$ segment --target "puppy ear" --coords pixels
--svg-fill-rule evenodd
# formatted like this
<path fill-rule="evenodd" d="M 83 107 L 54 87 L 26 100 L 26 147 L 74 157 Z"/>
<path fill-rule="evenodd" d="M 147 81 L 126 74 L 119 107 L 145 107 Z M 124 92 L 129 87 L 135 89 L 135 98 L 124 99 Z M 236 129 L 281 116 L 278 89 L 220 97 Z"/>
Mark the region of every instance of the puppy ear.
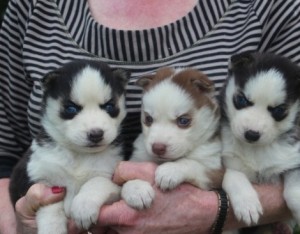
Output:
<path fill-rule="evenodd" d="M 254 53 L 248 52 L 244 52 L 242 53 L 233 55 L 230 60 L 229 66 L 229 70 L 233 70 L 241 68 L 243 68 L 250 65 L 251 64 L 255 61 L 255 57 L 256 57 Z"/>
<path fill-rule="evenodd" d="M 47 90 L 55 84 L 57 79 L 60 75 L 59 72 L 55 71 L 51 71 L 53 72 L 50 72 L 43 77 L 42 82 L 42 86 L 44 90 Z"/>
<path fill-rule="evenodd" d="M 172 76 L 174 73 L 174 69 L 170 67 L 162 67 L 158 69 L 155 74 L 152 74 L 146 75 L 137 80 L 136 84 L 144 89 L 144 90 L 148 88 L 150 84 L 154 82 L 158 82 L 169 77 L 173 77 Z"/>
<path fill-rule="evenodd" d="M 204 92 L 208 92 L 209 93 L 213 91 L 214 91 L 214 83 L 205 77 L 201 77 L 201 79 L 196 79 L 192 78 L 191 81 L 193 84 L 195 86 L 200 90 Z"/>
<path fill-rule="evenodd" d="M 198 70 L 194 69 L 186 69 L 185 72 L 189 78 L 190 81 L 192 85 L 198 89 L 203 92 L 209 93 L 213 91 L 214 91 L 214 84 L 205 74 Z"/>
<path fill-rule="evenodd" d="M 135 83 L 137 85 L 144 89 L 144 90 L 148 88 L 153 79 L 154 79 L 155 75 L 147 75 L 149 76 L 144 76 L 138 79 Z"/>
<path fill-rule="evenodd" d="M 124 88 L 127 84 L 130 78 L 131 74 L 131 72 L 127 70 L 119 68 L 115 69 L 113 71 L 114 76 L 117 77 L 117 78 L 121 83 Z"/>

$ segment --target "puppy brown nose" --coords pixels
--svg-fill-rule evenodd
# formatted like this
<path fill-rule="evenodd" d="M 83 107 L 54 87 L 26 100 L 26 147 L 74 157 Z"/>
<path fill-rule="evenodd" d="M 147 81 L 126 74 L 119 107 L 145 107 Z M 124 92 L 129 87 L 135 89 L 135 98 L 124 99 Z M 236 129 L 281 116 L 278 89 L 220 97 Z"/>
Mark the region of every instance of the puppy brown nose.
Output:
<path fill-rule="evenodd" d="M 246 139 L 250 142 L 254 142 L 258 141 L 260 137 L 260 133 L 256 131 L 255 131 L 250 130 L 246 131 L 244 135 L 245 136 L 245 140 Z"/>
<path fill-rule="evenodd" d="M 167 146 L 165 144 L 159 143 L 155 143 L 152 145 L 152 149 L 153 153 L 155 153 L 157 155 L 161 156 L 165 154 L 166 152 Z"/>
<path fill-rule="evenodd" d="M 95 129 L 91 130 L 88 134 L 88 140 L 94 143 L 99 143 L 103 138 L 104 133 L 103 130 L 99 129 Z"/>

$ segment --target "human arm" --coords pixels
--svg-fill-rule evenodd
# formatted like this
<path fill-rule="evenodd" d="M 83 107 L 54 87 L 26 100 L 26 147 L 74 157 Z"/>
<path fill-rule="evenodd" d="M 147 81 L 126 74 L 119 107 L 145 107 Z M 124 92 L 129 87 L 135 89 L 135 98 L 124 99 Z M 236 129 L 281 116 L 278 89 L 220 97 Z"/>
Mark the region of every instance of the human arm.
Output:
<path fill-rule="evenodd" d="M 9 192 L 8 193 L 9 179 L 7 178 L 3 178 L 5 179 L 0 179 L 0 196 L 2 201 L 4 201 L 5 202 L 0 202 L 0 208 L 2 215 L 0 215 L 0 233 L 3 234 L 15 234 L 17 233 L 16 228 L 16 218 L 14 210 L 12 204 L 10 203 Z"/>
<path fill-rule="evenodd" d="M 169 192 L 165 193 L 155 188 L 156 192 L 155 200 L 151 208 L 143 211 L 137 211 L 129 207 L 122 201 L 113 204 L 102 208 L 99 218 L 100 225 L 109 225 L 121 234 L 132 233 L 210 233 L 212 227 L 217 215 L 218 205 L 218 199 L 215 191 L 204 191 L 188 184 L 184 184 Z M 254 185 L 262 202 L 264 214 L 259 223 L 268 223 L 287 219 L 291 217 L 282 196 L 282 185 Z M 114 177 L 115 182 L 121 184 L 128 180 L 139 178 L 154 184 L 154 174 L 156 167 L 153 163 L 144 163 L 122 162 L 117 168 Z M 231 207 L 224 226 L 226 230 L 239 228 L 245 226 L 245 224 L 238 222 L 234 216 Z"/>
<path fill-rule="evenodd" d="M 31 140 L 28 128 L 26 106 L 27 108 L 27 97 L 29 94 L 29 89 L 28 84 L 25 80 L 25 75 L 23 70 L 22 53 L 22 44 L 24 35 L 24 31 L 29 1 L 21 1 L 18 7 L 14 0 L 10 0 L 6 11 L 0 32 L 0 179 L 0 209 L 3 215 L 0 215 L 0 233 L 5 234 L 11 234 L 16 233 L 16 224 L 14 210 L 10 201 L 8 188 L 9 184 L 9 177 L 13 167 L 17 163 L 18 159 L 27 148 Z M 21 8 L 23 12 L 21 13 Z"/>

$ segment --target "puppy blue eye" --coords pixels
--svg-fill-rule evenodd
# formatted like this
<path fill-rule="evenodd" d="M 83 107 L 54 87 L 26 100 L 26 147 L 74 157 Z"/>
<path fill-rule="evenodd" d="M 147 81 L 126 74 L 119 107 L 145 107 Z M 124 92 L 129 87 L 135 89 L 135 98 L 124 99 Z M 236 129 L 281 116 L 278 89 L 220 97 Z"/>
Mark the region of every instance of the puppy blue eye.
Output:
<path fill-rule="evenodd" d="M 73 106 L 68 106 L 65 108 L 65 112 L 68 114 L 74 114 L 74 115 L 78 113 L 79 111 L 79 109 L 77 107 Z"/>
<path fill-rule="evenodd" d="M 189 127 L 191 123 L 191 118 L 188 116 L 182 116 L 178 117 L 176 121 L 178 126 L 178 127 L 183 128 Z"/>
<path fill-rule="evenodd" d="M 110 102 L 105 103 L 105 104 L 100 106 L 100 108 L 107 112 L 110 116 L 114 118 L 115 117 L 117 117 L 119 113 L 119 109 L 115 106 L 115 104 L 109 101 Z"/>
<path fill-rule="evenodd" d="M 253 105 L 244 95 L 240 93 L 233 97 L 233 102 L 236 109 L 239 110 Z"/>
<path fill-rule="evenodd" d="M 72 102 L 66 102 L 68 103 L 64 104 L 64 107 L 61 113 L 62 118 L 67 119 L 71 119 L 75 117 L 73 116 L 75 116 L 81 111 L 81 107 Z"/>
<path fill-rule="evenodd" d="M 283 104 L 278 106 L 271 108 L 273 107 L 268 107 L 268 109 L 270 112 L 272 116 L 276 121 L 280 121 L 284 119 L 287 115 L 287 108 L 285 104 Z"/>
<path fill-rule="evenodd" d="M 115 109 L 115 106 L 112 104 L 106 104 L 104 109 L 106 109 L 104 110 L 108 113 L 112 113 Z"/>

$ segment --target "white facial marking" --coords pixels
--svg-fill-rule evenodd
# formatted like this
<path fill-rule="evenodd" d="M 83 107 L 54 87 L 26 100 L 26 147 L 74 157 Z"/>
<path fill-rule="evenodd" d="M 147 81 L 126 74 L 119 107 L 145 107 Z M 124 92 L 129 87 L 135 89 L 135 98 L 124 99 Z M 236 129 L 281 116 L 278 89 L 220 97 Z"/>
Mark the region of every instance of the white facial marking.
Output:
<path fill-rule="evenodd" d="M 286 97 L 285 82 L 282 74 L 278 71 L 274 69 L 258 73 L 255 77 L 251 78 L 246 84 L 244 88 L 244 93 L 252 102 L 257 103 L 264 106 L 268 105 L 271 106 L 275 106 L 283 103 Z"/>
<path fill-rule="evenodd" d="M 229 118 L 232 131 L 236 138 L 246 142 L 245 136 L 245 132 L 249 130 L 257 132 L 261 135 L 259 139 L 255 144 L 265 145 L 271 143 L 282 133 L 290 129 L 291 124 L 296 115 L 295 106 L 298 107 L 298 102 L 291 106 L 288 111 L 288 116 L 284 119 L 280 121 L 276 121 L 271 115 L 269 108 L 271 107 L 275 107 L 284 103 L 286 98 L 287 93 L 286 92 L 285 81 L 281 73 L 274 69 L 270 69 L 270 70 L 259 73 L 255 76 L 250 78 L 243 90 L 238 90 L 233 77 L 227 85 L 226 92 L 227 114 Z M 253 105 L 237 110 L 233 104 L 233 96 L 240 91 L 244 92 L 245 96 Z"/>
<path fill-rule="evenodd" d="M 77 103 L 83 105 L 88 105 L 88 104 L 97 102 L 98 103 L 104 103 L 108 101 L 110 99 L 112 90 L 110 86 L 106 84 L 104 80 L 101 76 L 100 72 L 90 67 L 86 67 L 79 73 L 75 79 L 72 89 L 71 96 L 72 100 L 73 100 Z"/>
<path fill-rule="evenodd" d="M 46 115 L 43 119 L 43 124 L 48 132 L 56 141 L 66 145 L 68 148 L 80 151 L 95 152 L 105 149 L 117 136 L 119 132 L 119 126 L 126 114 L 125 105 L 125 100 L 124 96 L 120 97 L 117 101 L 116 105 L 120 111 L 118 117 L 111 117 L 101 106 L 111 99 L 113 91 L 110 86 L 106 84 L 98 71 L 89 67 L 85 67 L 76 77 L 71 90 L 71 101 L 80 106 L 81 109 L 73 118 L 65 120 L 60 117 L 60 112 L 62 109 L 62 100 L 60 99 L 56 100 L 48 97 L 46 109 Z M 89 139 L 90 133 L 99 131 L 103 131 L 103 139 L 98 142 L 94 142 Z"/>

